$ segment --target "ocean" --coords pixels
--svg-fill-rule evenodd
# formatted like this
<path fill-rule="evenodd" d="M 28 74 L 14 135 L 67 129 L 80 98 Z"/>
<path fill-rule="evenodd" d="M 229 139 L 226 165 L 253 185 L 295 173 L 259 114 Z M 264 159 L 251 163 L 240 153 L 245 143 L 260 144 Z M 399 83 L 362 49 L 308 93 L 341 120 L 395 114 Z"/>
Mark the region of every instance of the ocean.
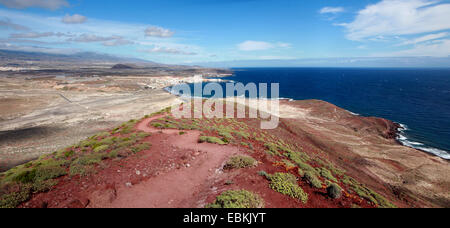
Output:
<path fill-rule="evenodd" d="M 403 128 L 398 139 L 403 144 L 441 157 L 450 160 L 450 68 L 444 69 L 399 69 L 387 68 L 383 69 L 377 68 L 235 68 L 234 75 L 222 79 L 245 83 L 280 83 L 280 97 L 297 100 L 316 99 L 327 101 L 352 112 L 364 116 L 372 116 L 385 118 L 401 124 Z M 226 83 L 221 83 L 223 87 Z"/>

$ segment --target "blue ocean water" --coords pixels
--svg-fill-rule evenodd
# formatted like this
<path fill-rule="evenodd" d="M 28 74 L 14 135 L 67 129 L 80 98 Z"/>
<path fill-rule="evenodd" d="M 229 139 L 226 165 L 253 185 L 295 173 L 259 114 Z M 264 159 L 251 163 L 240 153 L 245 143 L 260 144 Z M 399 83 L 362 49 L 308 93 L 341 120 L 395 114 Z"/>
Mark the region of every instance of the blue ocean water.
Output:
<path fill-rule="evenodd" d="M 389 119 L 401 124 L 404 128 L 398 139 L 405 145 L 429 152 L 450 160 L 450 69 L 397 69 L 361 68 L 240 68 L 234 69 L 235 73 L 232 77 L 223 78 L 246 84 L 251 82 L 256 83 L 280 83 L 280 97 L 298 100 L 309 99 L 320 99 L 334 104 L 355 113 L 365 116 L 374 116 Z"/>

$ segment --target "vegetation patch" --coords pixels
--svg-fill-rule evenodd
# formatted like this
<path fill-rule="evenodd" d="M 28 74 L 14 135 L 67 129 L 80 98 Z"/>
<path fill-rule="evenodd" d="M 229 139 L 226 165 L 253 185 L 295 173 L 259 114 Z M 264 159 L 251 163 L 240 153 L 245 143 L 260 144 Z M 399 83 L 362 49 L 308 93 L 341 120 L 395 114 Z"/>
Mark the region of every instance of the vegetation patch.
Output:
<path fill-rule="evenodd" d="M 322 182 L 320 180 L 313 172 L 308 171 L 306 172 L 305 173 L 304 178 L 315 188 L 322 188 Z"/>
<path fill-rule="evenodd" d="M 144 142 L 146 143 L 142 143 L 135 146 L 131 148 L 131 151 L 136 154 L 137 153 L 138 153 L 145 150 L 149 150 L 151 148 L 151 144 L 149 143 L 148 143 Z"/>
<path fill-rule="evenodd" d="M 232 156 L 226 164 L 224 168 L 227 169 L 236 169 L 250 167 L 255 166 L 257 165 L 257 161 L 254 158 L 246 156 Z"/>
<path fill-rule="evenodd" d="M 103 152 L 109 149 L 109 145 L 100 145 L 102 146 L 95 147 L 93 150 L 94 153 L 98 153 Z"/>
<path fill-rule="evenodd" d="M 342 195 L 342 188 L 338 185 L 334 183 L 332 183 L 327 189 L 327 193 L 331 198 L 335 199 L 339 199 Z"/>
<path fill-rule="evenodd" d="M 355 193 L 360 196 L 360 197 L 365 199 L 382 208 L 395 208 L 397 207 L 382 196 L 370 189 L 366 187 L 359 183 L 351 177 L 345 176 L 343 180 L 342 181 L 343 183 L 349 185 L 350 189 Z"/>
<path fill-rule="evenodd" d="M 338 181 L 331 173 L 328 169 L 321 167 L 323 168 L 318 168 L 318 170 L 321 176 L 329 180 L 336 182 L 338 182 Z"/>
<path fill-rule="evenodd" d="M 298 185 L 296 177 L 294 175 L 287 173 L 276 173 L 270 176 L 270 187 L 274 190 L 280 193 L 300 200 L 304 203 L 307 203 L 308 199 L 308 194 L 304 192 L 302 188 Z"/>
<path fill-rule="evenodd" d="M 95 172 L 92 166 L 86 166 L 78 164 L 75 164 L 70 167 L 69 175 L 72 177 L 78 175 L 83 176 L 87 176 Z"/>
<path fill-rule="evenodd" d="M 3 194 L 0 198 L 0 208 L 15 208 L 21 204 L 21 203 L 26 201 L 30 199 L 31 197 L 32 190 L 32 186 L 30 185 L 18 185 L 18 189 L 17 190 L 7 194 Z"/>
<path fill-rule="evenodd" d="M 210 136 L 200 136 L 199 141 L 200 143 L 204 143 L 204 142 L 216 144 L 223 145 L 227 144 L 227 143 L 223 141 L 223 140 L 216 137 Z"/>
<path fill-rule="evenodd" d="M 223 194 L 217 196 L 215 202 L 206 206 L 208 208 L 264 208 L 264 202 L 262 198 L 258 195 L 254 193 L 244 190 L 232 190 L 221 193 Z"/>
<path fill-rule="evenodd" d="M 287 170 L 288 168 L 288 170 L 296 167 L 297 166 L 288 160 L 284 159 L 283 162 L 284 165 Z"/>

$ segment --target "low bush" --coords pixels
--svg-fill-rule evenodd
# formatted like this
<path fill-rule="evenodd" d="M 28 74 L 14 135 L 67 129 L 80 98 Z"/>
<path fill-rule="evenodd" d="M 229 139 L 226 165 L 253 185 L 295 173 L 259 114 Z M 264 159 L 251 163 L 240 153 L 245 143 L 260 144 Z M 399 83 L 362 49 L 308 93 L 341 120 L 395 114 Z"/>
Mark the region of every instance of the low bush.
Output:
<path fill-rule="evenodd" d="M 216 144 L 223 145 L 227 144 L 227 143 L 220 139 L 216 137 L 208 136 L 200 136 L 199 141 L 200 143 L 204 143 L 204 142 Z"/>
<path fill-rule="evenodd" d="M 330 171 L 327 169 L 322 167 L 322 168 L 319 169 L 319 172 L 321 176 L 329 180 L 336 182 L 338 182 L 338 180 L 332 175 L 331 171 Z"/>
<path fill-rule="evenodd" d="M 232 190 L 221 193 L 223 194 L 217 196 L 215 202 L 206 206 L 208 208 L 264 208 L 264 202 L 262 198 L 258 195 L 254 193 L 244 190 Z"/>
<path fill-rule="evenodd" d="M 151 148 L 151 145 L 148 143 L 142 143 L 140 144 L 135 146 L 131 148 L 131 151 L 136 154 L 137 153 L 138 153 L 142 151 L 147 150 Z"/>
<path fill-rule="evenodd" d="M 303 190 L 298 184 L 295 176 L 291 174 L 287 173 L 276 173 L 270 176 L 270 182 L 271 180 L 270 186 L 273 190 L 278 192 L 282 194 L 290 196 L 290 197 L 300 199 L 303 203 L 307 203 L 308 199 L 308 194 L 303 191 Z"/>
<path fill-rule="evenodd" d="M 327 193 L 331 198 L 335 199 L 339 199 L 342 195 L 342 188 L 338 185 L 334 183 L 332 183 L 327 189 Z"/>
<path fill-rule="evenodd" d="M 236 169 L 250 167 L 254 166 L 258 163 L 257 162 L 254 158 L 246 156 L 232 156 L 226 164 L 224 168 L 227 169 Z"/>
<path fill-rule="evenodd" d="M 304 177 L 311 185 L 312 186 L 316 188 L 322 188 L 322 182 L 320 180 L 313 172 L 308 171 L 306 172 L 305 173 Z"/>

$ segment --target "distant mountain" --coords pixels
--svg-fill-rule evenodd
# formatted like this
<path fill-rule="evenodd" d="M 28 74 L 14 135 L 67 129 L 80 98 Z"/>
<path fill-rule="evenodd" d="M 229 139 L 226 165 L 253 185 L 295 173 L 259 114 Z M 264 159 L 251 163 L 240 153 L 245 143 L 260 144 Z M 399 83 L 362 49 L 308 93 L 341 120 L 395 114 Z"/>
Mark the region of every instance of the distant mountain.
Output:
<path fill-rule="evenodd" d="M 132 69 L 137 67 L 129 64 L 117 64 L 113 66 L 112 69 Z"/>
<path fill-rule="evenodd" d="M 63 62 L 78 63 L 76 62 L 85 63 L 130 63 L 150 65 L 160 65 L 160 64 L 140 59 L 119 57 L 111 55 L 106 54 L 102 54 L 91 52 L 82 52 L 68 55 L 62 54 L 54 54 L 35 52 L 29 52 L 6 50 L 0 50 L 0 61 L 3 63 L 7 63 L 24 61 L 51 62 Z"/>

